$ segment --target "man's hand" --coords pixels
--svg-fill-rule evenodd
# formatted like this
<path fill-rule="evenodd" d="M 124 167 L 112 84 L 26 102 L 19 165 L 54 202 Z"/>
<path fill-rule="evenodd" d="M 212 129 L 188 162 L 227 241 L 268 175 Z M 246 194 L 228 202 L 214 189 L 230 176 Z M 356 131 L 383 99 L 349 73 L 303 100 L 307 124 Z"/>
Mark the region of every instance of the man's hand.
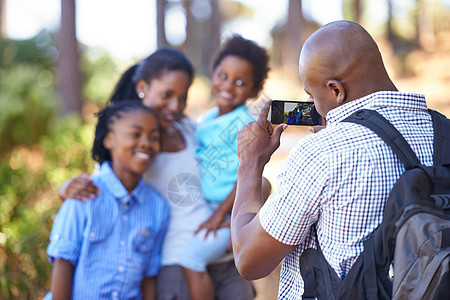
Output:
<path fill-rule="evenodd" d="M 309 132 L 314 133 L 316 133 L 325 128 L 327 127 L 323 125 L 318 125 L 314 126 L 308 127 Z"/>
<path fill-rule="evenodd" d="M 264 166 L 269 160 L 274 151 L 279 147 L 281 133 L 288 126 L 282 123 L 274 128 L 267 120 L 267 117 L 271 102 L 269 99 L 264 105 L 256 121 L 248 124 L 241 130 L 238 136 L 238 150 L 239 162 L 236 197 L 232 212 L 231 223 L 231 230 L 232 244 L 236 266 L 241 275 L 248 280 L 253 280 L 266 276 L 272 272 L 289 252 L 297 246 L 283 244 L 272 237 L 263 229 L 259 221 L 258 213 L 263 204 L 262 185 L 262 173 Z"/>
<path fill-rule="evenodd" d="M 258 169 L 263 169 L 265 164 L 269 161 L 270 157 L 280 145 L 280 139 L 282 131 L 288 126 L 285 124 L 281 124 L 273 128 L 267 118 L 272 100 L 268 100 L 264 105 L 256 121 L 248 123 L 238 134 L 238 157 L 241 166 L 249 164 L 258 166 Z"/>

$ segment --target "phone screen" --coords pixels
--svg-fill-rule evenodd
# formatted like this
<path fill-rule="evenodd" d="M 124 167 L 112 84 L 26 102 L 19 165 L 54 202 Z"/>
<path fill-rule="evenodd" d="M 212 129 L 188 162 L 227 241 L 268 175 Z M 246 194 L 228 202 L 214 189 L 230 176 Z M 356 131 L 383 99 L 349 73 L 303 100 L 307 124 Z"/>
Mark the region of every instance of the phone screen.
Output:
<path fill-rule="evenodd" d="M 271 113 L 271 120 L 270 120 L 272 124 L 278 124 L 285 123 L 289 125 L 301 125 L 306 126 L 321 125 L 321 117 L 318 113 L 314 106 L 313 102 L 298 101 L 278 100 L 272 100 Z"/>

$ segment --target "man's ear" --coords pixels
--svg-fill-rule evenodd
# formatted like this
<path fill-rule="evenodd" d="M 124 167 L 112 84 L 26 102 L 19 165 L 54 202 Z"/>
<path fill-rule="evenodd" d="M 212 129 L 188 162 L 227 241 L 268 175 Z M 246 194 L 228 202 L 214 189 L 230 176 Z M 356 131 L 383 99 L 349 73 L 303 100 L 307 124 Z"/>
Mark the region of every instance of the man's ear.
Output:
<path fill-rule="evenodd" d="M 111 132 L 108 132 L 103 140 L 103 145 L 107 150 L 111 150 L 111 149 L 113 146 L 113 140 Z"/>
<path fill-rule="evenodd" d="M 337 80 L 330 80 L 328 81 L 327 82 L 327 87 L 332 94 L 333 94 L 336 99 L 337 104 L 340 105 L 344 102 L 346 97 L 345 90 L 342 84 Z"/>

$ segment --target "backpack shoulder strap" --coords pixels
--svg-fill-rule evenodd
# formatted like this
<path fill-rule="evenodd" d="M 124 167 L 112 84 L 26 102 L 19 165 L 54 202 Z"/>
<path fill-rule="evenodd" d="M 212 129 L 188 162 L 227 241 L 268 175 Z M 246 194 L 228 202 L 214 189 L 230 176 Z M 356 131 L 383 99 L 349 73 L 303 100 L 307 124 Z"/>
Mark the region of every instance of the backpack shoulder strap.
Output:
<path fill-rule="evenodd" d="M 378 135 L 392 150 L 397 156 L 407 170 L 412 168 L 420 164 L 420 162 L 416 155 L 402 135 L 389 121 L 376 111 L 367 109 L 363 109 L 354 113 L 342 121 L 345 121 L 362 125 L 370 129 Z"/>
<path fill-rule="evenodd" d="M 432 117 L 433 122 L 434 136 L 434 151 L 433 160 L 435 165 L 450 164 L 450 152 L 447 150 L 450 149 L 450 120 L 440 113 L 434 110 L 428 109 L 429 112 Z"/>

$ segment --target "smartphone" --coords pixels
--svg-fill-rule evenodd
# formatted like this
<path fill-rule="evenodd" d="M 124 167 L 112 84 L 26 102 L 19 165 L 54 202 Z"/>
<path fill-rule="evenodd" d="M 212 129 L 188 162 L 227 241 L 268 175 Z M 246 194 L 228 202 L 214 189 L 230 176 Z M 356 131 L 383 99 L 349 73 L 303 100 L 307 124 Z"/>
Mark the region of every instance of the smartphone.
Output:
<path fill-rule="evenodd" d="M 289 125 L 299 125 L 308 126 L 321 125 L 321 117 L 318 113 L 314 106 L 313 102 L 300 101 L 282 100 L 272 100 L 271 110 L 270 115 L 270 122 L 273 124 L 278 124 L 285 123 Z"/>

